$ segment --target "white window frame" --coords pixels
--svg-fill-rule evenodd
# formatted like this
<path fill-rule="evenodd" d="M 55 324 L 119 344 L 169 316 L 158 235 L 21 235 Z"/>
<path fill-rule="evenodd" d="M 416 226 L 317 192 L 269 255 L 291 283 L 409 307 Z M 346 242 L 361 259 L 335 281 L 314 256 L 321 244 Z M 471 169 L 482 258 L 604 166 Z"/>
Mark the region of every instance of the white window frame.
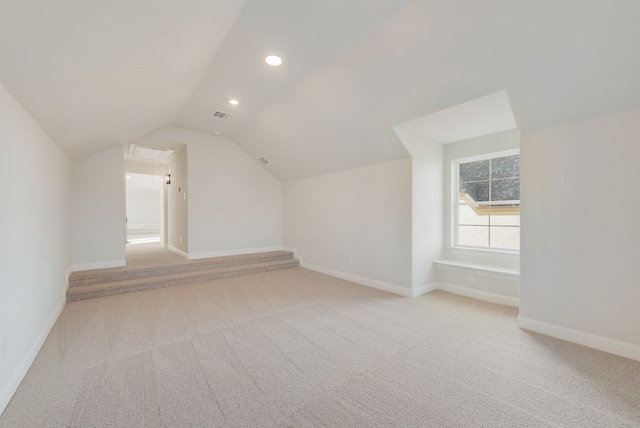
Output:
<path fill-rule="evenodd" d="M 509 156 L 520 155 L 520 149 L 510 150 L 495 152 L 469 157 L 453 159 L 451 162 L 451 184 L 451 238 L 450 249 L 453 253 L 473 255 L 478 254 L 491 254 L 509 257 L 510 256 L 519 256 L 520 250 L 485 247 L 481 247 L 458 245 L 458 233 L 459 229 L 458 225 L 459 209 L 459 165 L 465 163 Z M 498 203 L 480 203 L 480 205 L 491 205 L 512 204 L 517 201 L 501 201 Z"/>

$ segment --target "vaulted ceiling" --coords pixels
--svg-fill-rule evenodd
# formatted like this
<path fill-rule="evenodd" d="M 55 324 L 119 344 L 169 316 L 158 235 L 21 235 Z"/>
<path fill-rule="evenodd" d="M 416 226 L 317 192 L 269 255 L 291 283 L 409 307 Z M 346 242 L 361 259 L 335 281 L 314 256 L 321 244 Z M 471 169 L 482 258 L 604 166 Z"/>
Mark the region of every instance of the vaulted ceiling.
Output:
<path fill-rule="evenodd" d="M 521 130 L 525 132 L 624 110 L 640 107 L 640 24 L 640 2 L 636 0 L 348 0 L 299 1 L 287 0 L 3 0 L 0 4 L 0 80 L 71 159 L 76 160 L 116 145 L 126 143 L 165 127 L 176 126 L 229 136 L 254 158 L 265 156 L 272 162 L 267 168 L 283 181 L 407 157 L 407 151 L 392 130 L 394 125 L 505 89 Z M 264 64 L 265 55 L 278 53 L 285 62 L 277 69 Z M 217 109 L 233 114 L 225 121 L 211 116 Z M 232 97 L 241 103 L 235 107 L 227 103 Z"/>

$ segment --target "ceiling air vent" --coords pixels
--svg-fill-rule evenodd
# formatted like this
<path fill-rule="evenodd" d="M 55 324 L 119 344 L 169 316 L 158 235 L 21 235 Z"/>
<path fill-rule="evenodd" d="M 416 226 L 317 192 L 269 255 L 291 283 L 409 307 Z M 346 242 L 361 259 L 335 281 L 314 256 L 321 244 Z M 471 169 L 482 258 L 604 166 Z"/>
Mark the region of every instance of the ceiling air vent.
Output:
<path fill-rule="evenodd" d="M 264 157 L 261 157 L 257 159 L 264 165 L 269 165 L 270 163 L 271 162 Z"/>
<path fill-rule="evenodd" d="M 215 117 L 221 119 L 228 119 L 232 116 L 230 115 L 232 114 L 224 112 L 220 111 L 215 111 L 213 115 L 213 117 Z"/>

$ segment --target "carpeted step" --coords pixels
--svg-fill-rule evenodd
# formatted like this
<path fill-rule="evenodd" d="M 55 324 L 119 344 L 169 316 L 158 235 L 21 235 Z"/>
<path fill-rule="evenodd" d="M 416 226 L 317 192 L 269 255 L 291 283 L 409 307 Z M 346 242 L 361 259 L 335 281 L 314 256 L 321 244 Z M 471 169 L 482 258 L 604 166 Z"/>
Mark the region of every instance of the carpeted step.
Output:
<path fill-rule="evenodd" d="M 123 270 L 122 268 L 102 269 L 77 272 L 72 273 L 69 279 L 69 288 L 80 286 L 126 280 L 140 278 L 145 278 L 151 276 L 160 276 L 177 274 L 203 270 L 257 263 L 264 263 L 273 261 L 292 260 L 294 255 L 290 252 L 284 251 L 269 252 L 194 260 L 177 264 L 161 266 L 145 267 Z"/>
<path fill-rule="evenodd" d="M 156 275 L 83 285 L 77 285 L 68 289 L 66 298 L 69 302 L 93 298 L 145 290 L 225 278 L 237 276 L 297 267 L 300 263 L 291 257 L 287 259 L 257 263 L 251 263 L 227 265 L 163 275 Z"/>

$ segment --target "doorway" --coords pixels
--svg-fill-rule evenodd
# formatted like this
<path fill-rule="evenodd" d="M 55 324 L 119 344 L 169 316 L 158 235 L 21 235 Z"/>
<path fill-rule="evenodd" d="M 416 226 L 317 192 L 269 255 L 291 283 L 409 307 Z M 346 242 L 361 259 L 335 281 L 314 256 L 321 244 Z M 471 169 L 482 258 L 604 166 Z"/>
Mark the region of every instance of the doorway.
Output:
<path fill-rule="evenodd" d="M 164 224 L 164 206 L 163 183 L 163 176 L 155 174 L 126 173 L 126 214 L 127 236 L 127 244 L 146 243 L 162 243 Z"/>

